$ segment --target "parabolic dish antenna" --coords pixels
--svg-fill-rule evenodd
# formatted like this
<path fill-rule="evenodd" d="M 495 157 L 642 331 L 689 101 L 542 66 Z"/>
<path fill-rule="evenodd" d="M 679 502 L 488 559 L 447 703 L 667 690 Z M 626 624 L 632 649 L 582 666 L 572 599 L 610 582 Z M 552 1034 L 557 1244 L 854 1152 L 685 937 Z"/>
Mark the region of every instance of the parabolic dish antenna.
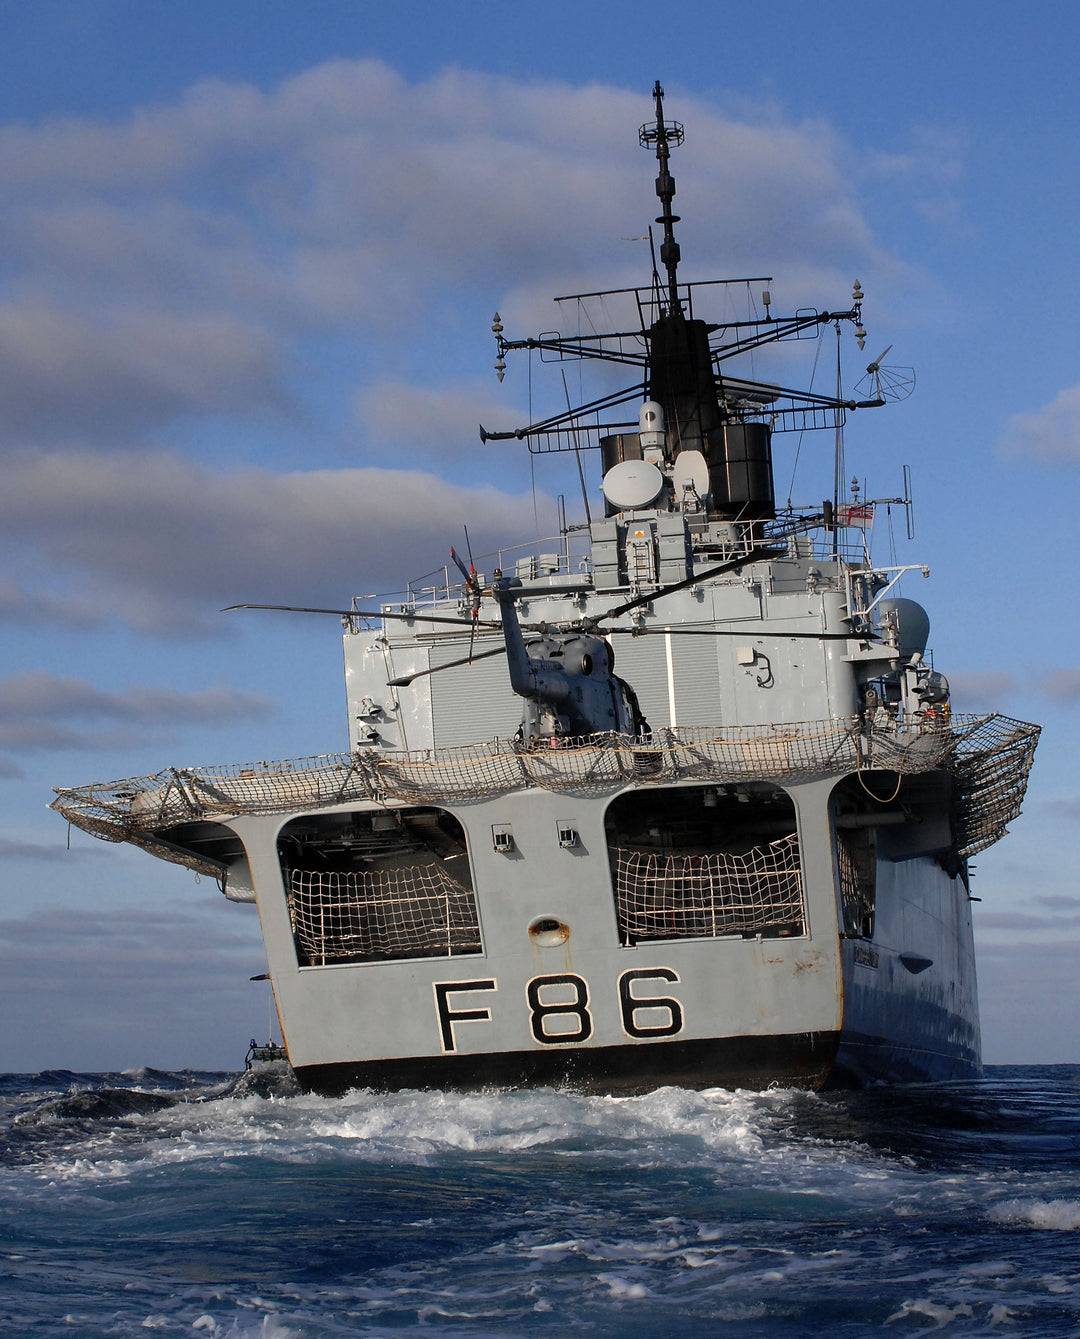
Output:
<path fill-rule="evenodd" d="M 675 459 L 673 473 L 673 485 L 678 499 L 682 498 L 688 487 L 701 499 L 706 498 L 710 488 L 710 479 L 708 465 L 702 453 L 696 450 L 681 451 Z"/>
<path fill-rule="evenodd" d="M 657 467 L 643 460 L 626 460 L 615 465 L 603 476 L 602 489 L 608 502 L 619 511 L 646 507 L 658 497 L 664 487 L 664 477 Z"/>

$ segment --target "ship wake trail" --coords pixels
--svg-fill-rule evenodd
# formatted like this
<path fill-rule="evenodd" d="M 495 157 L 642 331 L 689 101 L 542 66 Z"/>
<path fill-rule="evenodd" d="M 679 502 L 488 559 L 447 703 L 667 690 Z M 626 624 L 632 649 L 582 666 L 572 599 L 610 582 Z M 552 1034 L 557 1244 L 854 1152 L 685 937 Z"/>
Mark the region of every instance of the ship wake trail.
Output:
<path fill-rule="evenodd" d="M 246 1096 L 233 1076 L 188 1074 L 11 1076 L 0 1081 L 4 1132 L 35 1130 L 33 1155 L 0 1165 L 3 1200 L 16 1213 L 5 1241 L 5 1307 L 21 1333 L 201 1333 L 234 1336 L 422 1333 L 437 1325 L 463 1335 L 561 1334 L 575 1327 L 611 1339 L 631 1329 L 663 1333 L 673 1320 L 690 1336 L 715 1334 L 718 1321 L 734 1335 L 862 1335 L 908 1318 L 972 1336 L 1007 1330 L 1026 1339 L 1072 1336 L 1080 1322 L 1080 1108 L 1075 1067 L 992 1071 L 987 1081 L 859 1093 L 661 1089 L 638 1097 L 590 1096 L 544 1089 L 498 1093 L 354 1092 L 343 1098 Z M 115 1095 L 89 1116 L 89 1094 Z M 143 1099 L 169 1099 L 154 1111 Z"/>

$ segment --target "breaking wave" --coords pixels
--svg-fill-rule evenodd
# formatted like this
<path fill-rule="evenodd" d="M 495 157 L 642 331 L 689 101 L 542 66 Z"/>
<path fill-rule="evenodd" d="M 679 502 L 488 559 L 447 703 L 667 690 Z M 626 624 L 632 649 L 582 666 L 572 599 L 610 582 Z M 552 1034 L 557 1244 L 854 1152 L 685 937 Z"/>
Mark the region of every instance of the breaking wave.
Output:
<path fill-rule="evenodd" d="M 8 1222 L 6 1271 L 27 1332 L 50 1334 L 181 1334 L 212 1339 L 362 1334 L 531 1335 L 669 1333 L 676 1321 L 681 1335 L 792 1336 L 942 1329 L 955 1334 L 1075 1335 L 1080 1326 L 1080 1095 L 1074 1069 L 996 1071 L 982 1083 L 826 1095 L 664 1088 L 636 1097 L 600 1097 L 546 1089 L 486 1093 L 354 1092 L 335 1100 L 298 1093 L 286 1068 L 266 1067 L 243 1077 L 141 1071 L 123 1076 L 56 1073 L 0 1079 L 0 1121 L 6 1130 L 0 1196 Z"/>

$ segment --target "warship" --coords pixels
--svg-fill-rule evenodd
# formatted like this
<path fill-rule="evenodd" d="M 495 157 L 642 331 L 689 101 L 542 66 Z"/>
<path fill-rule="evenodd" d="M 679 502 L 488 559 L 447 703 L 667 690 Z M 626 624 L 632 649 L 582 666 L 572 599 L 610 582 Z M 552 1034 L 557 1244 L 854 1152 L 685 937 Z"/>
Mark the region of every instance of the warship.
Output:
<path fill-rule="evenodd" d="M 841 433 L 847 418 L 905 396 L 914 378 L 875 359 L 851 394 L 843 392 L 841 337 L 865 347 L 860 284 L 843 310 L 774 311 L 767 278 L 683 282 L 669 157 L 685 138 L 655 85 L 655 118 L 638 136 L 658 162 L 651 279 L 640 287 L 556 299 L 574 331 L 511 339 L 495 315 L 498 380 L 510 355 L 598 370 L 598 396 L 513 431 L 480 431 L 483 440 L 522 443 L 537 457 L 563 453 L 581 480 L 585 521 L 569 524 L 563 502 L 557 536 L 474 560 L 453 550 L 446 568 L 373 607 L 303 611 L 341 615 L 350 736 L 347 753 L 279 762 L 186 769 L 57 791 L 53 807 L 79 828 L 215 877 L 227 899 L 257 903 L 282 1038 L 301 1086 L 313 1091 L 553 1084 L 616 1094 L 670 1085 L 752 1087 L 956 1079 L 978 1074 L 981 1060 L 968 860 L 1001 837 L 1021 806 L 1039 728 L 995 714 L 959 715 L 928 649 L 929 616 L 898 584 L 924 567 L 875 564 L 868 546 L 875 507 L 910 508 L 910 495 L 878 500 L 846 485 Z M 813 506 L 776 505 L 772 437 L 814 430 L 833 434 L 834 496 Z M 834 394 L 753 379 L 755 350 L 834 335 L 838 358 Z M 598 451 L 603 494 L 591 506 L 582 457 Z M 631 384 L 614 390 L 610 365 L 627 369 Z"/>

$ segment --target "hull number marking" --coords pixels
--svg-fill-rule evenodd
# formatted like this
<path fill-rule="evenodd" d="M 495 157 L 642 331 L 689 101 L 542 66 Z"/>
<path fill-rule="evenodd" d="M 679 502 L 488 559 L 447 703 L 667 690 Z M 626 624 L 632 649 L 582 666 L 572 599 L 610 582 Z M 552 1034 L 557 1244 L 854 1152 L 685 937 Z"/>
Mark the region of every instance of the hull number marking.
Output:
<path fill-rule="evenodd" d="M 592 1019 L 588 1009 L 588 986 L 582 978 L 573 974 L 560 974 L 535 978 L 528 983 L 527 996 L 531 1012 L 531 1027 L 534 1038 L 544 1045 L 581 1042 L 592 1036 Z M 577 1019 L 577 1030 L 559 1028 L 549 1033 L 546 1029 L 546 1019 L 562 1016 Z M 573 1001 L 550 1002 L 550 994 L 553 989 L 569 987 L 573 995 Z M 548 1002 L 544 1002 L 541 994 L 548 991 Z M 565 995 L 565 989 L 558 992 Z"/>
<path fill-rule="evenodd" d="M 434 982 L 436 1006 L 440 1026 L 441 1042 L 443 1052 L 453 1052 L 456 1048 L 453 1027 L 454 1023 L 466 1021 L 492 1021 L 490 1008 L 458 1009 L 451 1008 L 448 998 L 451 994 L 471 992 L 494 991 L 498 988 L 494 979 L 459 982 Z"/>
<path fill-rule="evenodd" d="M 528 984 L 526 993 L 532 1037 L 543 1046 L 583 1043 L 593 1035 L 593 1021 L 589 1006 L 588 982 L 576 974 L 566 973 L 533 978 Z M 652 983 L 676 984 L 681 980 L 675 971 L 666 967 L 627 970 L 618 978 L 618 995 L 622 1028 L 627 1036 L 637 1039 L 655 1039 L 678 1035 L 684 1028 L 684 1012 L 680 1001 L 670 996 L 636 993 Z M 456 1051 L 455 1025 L 466 1022 L 492 1022 L 492 1011 L 489 1006 L 463 1007 L 465 1002 L 450 997 L 498 990 L 495 978 L 433 983 L 442 1050 L 448 1054 Z"/>
<path fill-rule="evenodd" d="M 632 993 L 635 982 L 658 981 L 673 983 L 680 981 L 677 972 L 667 968 L 631 970 L 624 973 L 619 977 L 619 994 L 623 1028 L 630 1037 L 638 1038 L 674 1036 L 683 1030 L 684 1020 L 681 1004 L 677 1000 L 667 997 L 637 997 Z M 637 1022 L 638 1013 L 652 1010 L 665 1011 L 669 1016 L 668 1022 L 648 1025 Z"/>

